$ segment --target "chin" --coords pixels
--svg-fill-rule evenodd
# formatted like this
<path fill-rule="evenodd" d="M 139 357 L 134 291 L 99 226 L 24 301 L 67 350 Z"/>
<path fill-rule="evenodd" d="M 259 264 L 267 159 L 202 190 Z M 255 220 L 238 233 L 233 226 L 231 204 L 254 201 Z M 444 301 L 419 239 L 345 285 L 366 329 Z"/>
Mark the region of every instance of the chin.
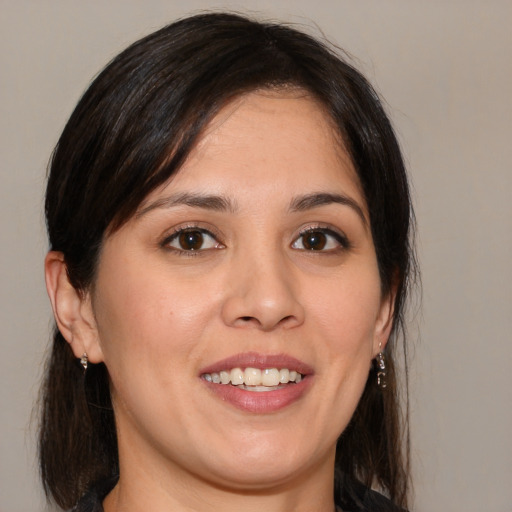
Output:
<path fill-rule="evenodd" d="M 218 457 L 205 463 L 204 467 L 209 466 L 208 476 L 210 480 L 213 474 L 215 484 L 222 487 L 230 487 L 240 490 L 258 490 L 278 487 L 296 479 L 302 473 L 309 473 L 313 465 L 319 463 L 315 458 L 313 453 L 303 447 L 303 443 L 288 436 L 287 442 L 282 442 L 282 439 L 259 436 L 254 436 L 251 443 L 245 442 L 233 442 L 233 446 L 236 446 L 236 451 L 231 451 L 228 457 Z M 328 455 L 324 458 L 329 459 Z"/>
<path fill-rule="evenodd" d="M 229 468 L 225 467 L 214 473 L 213 483 L 218 487 L 247 492 L 264 490 L 280 487 L 296 479 L 298 474 L 305 470 L 300 464 L 289 467 L 282 464 L 276 464 L 268 460 L 266 465 L 259 460 L 257 465 L 253 465 L 245 461 L 241 461 Z"/>

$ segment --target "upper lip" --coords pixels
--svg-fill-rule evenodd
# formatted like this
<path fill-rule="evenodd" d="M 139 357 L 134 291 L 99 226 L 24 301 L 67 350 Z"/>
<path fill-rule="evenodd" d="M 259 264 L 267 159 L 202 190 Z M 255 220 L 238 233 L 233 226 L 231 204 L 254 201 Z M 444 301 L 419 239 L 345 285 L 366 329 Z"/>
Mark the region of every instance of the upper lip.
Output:
<path fill-rule="evenodd" d="M 218 361 L 201 369 L 200 374 L 216 373 L 234 368 L 246 368 L 248 367 L 260 369 L 274 368 L 281 369 L 285 368 L 290 370 L 294 370 L 303 375 L 308 375 L 313 373 L 312 367 L 300 360 L 287 354 L 263 354 L 255 352 L 247 352 L 234 355 Z"/>

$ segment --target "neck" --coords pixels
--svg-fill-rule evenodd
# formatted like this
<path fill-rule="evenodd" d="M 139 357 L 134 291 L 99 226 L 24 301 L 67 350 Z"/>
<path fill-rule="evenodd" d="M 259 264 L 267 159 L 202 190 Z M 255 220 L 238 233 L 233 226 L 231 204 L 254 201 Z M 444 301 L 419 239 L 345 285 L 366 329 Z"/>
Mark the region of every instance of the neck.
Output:
<path fill-rule="evenodd" d="M 138 493 L 133 489 L 128 489 L 121 481 L 106 498 L 103 505 L 105 512 L 132 512 L 144 510 L 155 510 L 179 512 L 207 512 L 221 510 L 227 512 L 260 512 L 264 510 L 270 512 L 310 512 L 314 510 L 318 512 L 332 512 L 336 510 L 331 496 L 322 498 L 317 495 L 310 496 L 287 494 L 228 492 L 209 492 L 205 495 L 198 489 L 188 492 L 185 501 L 183 496 L 176 494 L 170 495 L 165 492 L 149 495 L 149 493 Z"/>
<path fill-rule="evenodd" d="M 143 510 L 153 510 L 179 512 L 206 512 L 222 510 L 224 512 L 262 512 L 309 512 L 313 509 L 317 512 L 333 512 L 335 508 L 333 501 L 333 485 L 334 473 L 332 469 L 327 475 L 325 468 L 311 468 L 294 478 L 272 485 L 251 488 L 231 487 L 203 479 L 184 471 L 163 471 L 153 464 L 149 470 L 140 464 L 121 464 L 120 480 L 104 501 L 104 512 L 139 512 Z"/>

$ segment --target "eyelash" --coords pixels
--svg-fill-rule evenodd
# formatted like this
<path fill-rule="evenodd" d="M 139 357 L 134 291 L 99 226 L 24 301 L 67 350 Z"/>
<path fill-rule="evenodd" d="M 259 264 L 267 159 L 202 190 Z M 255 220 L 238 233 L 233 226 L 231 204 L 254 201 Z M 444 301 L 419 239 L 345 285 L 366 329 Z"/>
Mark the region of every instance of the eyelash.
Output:
<path fill-rule="evenodd" d="M 177 228 L 169 235 L 164 238 L 160 245 L 165 249 L 181 256 L 190 257 L 196 257 L 201 255 L 206 251 L 214 249 L 221 249 L 225 247 L 222 243 L 218 241 L 218 235 L 216 235 L 209 230 L 196 225 L 188 225 L 186 226 L 181 226 Z M 203 236 L 205 235 L 213 240 L 215 243 L 213 247 L 194 249 L 185 249 L 171 246 L 170 244 L 176 240 L 182 235 L 186 235 L 188 233 L 199 233 Z"/>
<path fill-rule="evenodd" d="M 295 244 L 306 235 L 320 233 L 326 236 L 334 239 L 339 246 L 323 250 L 323 248 L 319 250 L 309 249 L 304 248 L 303 251 L 310 253 L 331 253 L 346 250 L 351 248 L 351 244 L 345 234 L 331 228 L 315 225 L 317 226 L 309 226 L 301 230 L 298 237 L 297 237 L 292 244 L 292 248 L 294 244 Z"/>
<path fill-rule="evenodd" d="M 166 236 L 160 245 L 167 250 L 171 251 L 181 256 L 190 257 L 195 257 L 199 256 L 205 252 L 214 249 L 221 249 L 226 247 L 217 239 L 220 238 L 209 230 L 196 225 L 189 225 L 176 228 L 170 235 Z M 315 226 L 308 226 L 300 231 L 298 236 L 294 240 L 290 246 L 294 249 L 301 250 L 308 253 L 333 253 L 349 249 L 352 245 L 344 234 L 329 227 Z M 194 249 L 187 249 L 174 247 L 170 244 L 186 233 L 199 233 L 203 236 L 205 235 L 214 241 L 215 245 L 211 247 Z M 339 246 L 326 249 L 322 248 L 318 249 L 309 249 L 302 247 L 294 247 L 302 238 L 302 245 L 304 245 L 304 237 L 309 234 L 317 234 L 319 233 L 329 238 L 334 239 Z M 325 240 L 326 246 L 333 241 Z M 203 245 L 204 240 L 201 240 L 201 245 Z"/>

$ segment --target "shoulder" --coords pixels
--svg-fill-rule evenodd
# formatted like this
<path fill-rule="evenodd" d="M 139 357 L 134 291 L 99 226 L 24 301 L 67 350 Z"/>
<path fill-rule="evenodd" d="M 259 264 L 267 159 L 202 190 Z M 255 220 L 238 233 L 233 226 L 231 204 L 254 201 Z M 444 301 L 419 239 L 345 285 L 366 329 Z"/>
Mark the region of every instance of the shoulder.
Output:
<path fill-rule="evenodd" d="M 360 483 L 352 481 L 349 484 L 345 479 L 343 491 L 340 491 L 339 485 L 336 494 L 336 504 L 338 508 L 344 512 L 408 512 L 394 504 L 387 498 L 381 494 L 373 490 L 366 487 Z M 82 497 L 74 508 L 70 512 L 104 512 L 102 504 L 104 499 L 117 482 L 118 477 L 102 481 L 95 485 Z"/>
<path fill-rule="evenodd" d="M 344 512 L 408 512 L 395 504 L 385 496 L 365 486 L 360 482 L 341 477 L 337 479 L 337 483 L 335 495 L 336 505 Z"/>
<path fill-rule="evenodd" d="M 344 512 L 408 512 L 393 503 L 388 498 L 373 490 L 366 488 L 360 495 L 358 500 L 353 503 L 352 508 L 348 509 L 343 509 Z"/>
<path fill-rule="evenodd" d="M 99 482 L 91 487 L 89 491 L 86 492 L 76 505 L 70 512 L 104 512 L 102 503 L 107 494 L 111 491 L 117 482 L 118 477 L 114 477 Z"/>

